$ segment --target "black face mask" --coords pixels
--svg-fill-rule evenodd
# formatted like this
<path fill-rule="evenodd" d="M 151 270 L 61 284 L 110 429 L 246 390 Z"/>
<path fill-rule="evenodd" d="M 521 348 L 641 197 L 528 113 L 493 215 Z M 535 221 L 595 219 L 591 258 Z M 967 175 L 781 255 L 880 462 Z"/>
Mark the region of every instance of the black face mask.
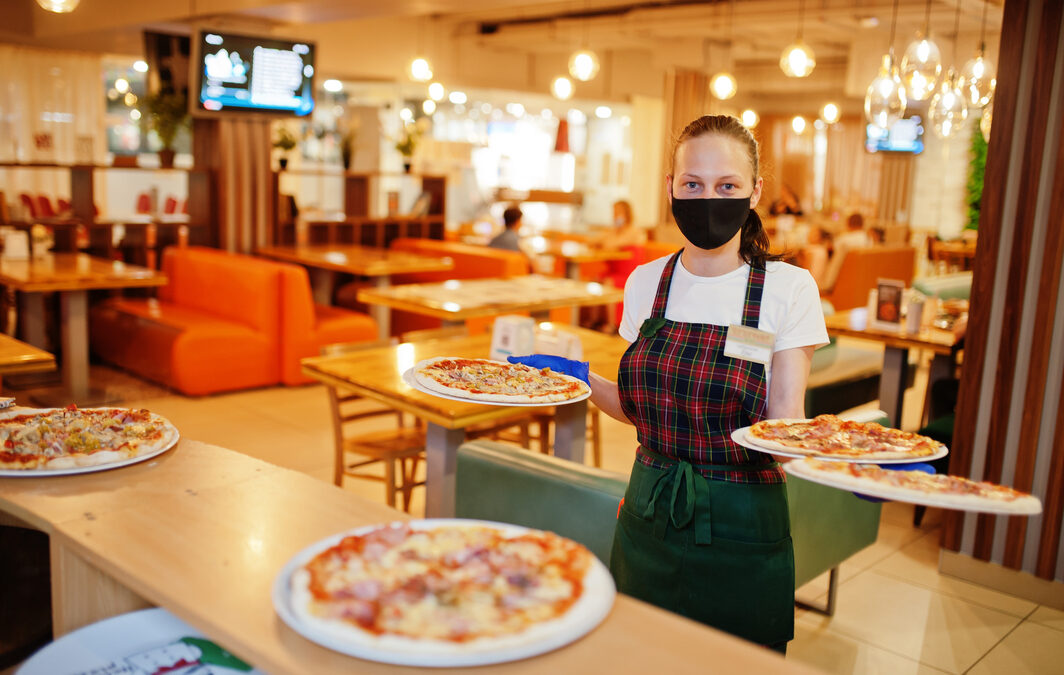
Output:
<path fill-rule="evenodd" d="M 750 197 L 737 198 L 685 199 L 672 198 L 671 210 L 681 232 L 690 243 L 701 249 L 709 250 L 717 248 L 731 240 L 747 220 L 750 210 Z"/>

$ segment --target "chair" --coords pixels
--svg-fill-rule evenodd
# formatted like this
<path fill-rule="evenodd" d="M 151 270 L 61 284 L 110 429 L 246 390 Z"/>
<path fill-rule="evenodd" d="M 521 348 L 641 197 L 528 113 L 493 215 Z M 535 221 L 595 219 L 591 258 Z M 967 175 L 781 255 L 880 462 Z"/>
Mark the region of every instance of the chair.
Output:
<path fill-rule="evenodd" d="M 39 217 L 46 218 L 53 218 L 56 216 L 56 212 L 49 198 L 45 195 L 38 195 L 37 200 Z"/>
<path fill-rule="evenodd" d="M 33 198 L 28 193 L 21 193 L 19 197 L 21 203 L 25 211 L 25 216 L 31 219 L 36 219 L 38 216 L 38 211 L 37 206 Z"/>
<path fill-rule="evenodd" d="M 342 486 L 344 476 L 385 482 L 385 502 L 391 507 L 396 507 L 396 494 L 402 492 L 404 511 L 409 511 L 412 488 L 425 484 L 415 478 L 419 462 L 424 457 L 425 431 L 418 426 L 405 426 L 402 412 L 390 408 L 374 407 L 368 410 L 354 404 L 365 399 L 360 395 L 327 385 L 332 413 L 334 436 L 334 484 Z M 360 420 L 396 415 L 397 428 L 358 434 L 348 432 L 348 426 Z M 327 356 L 340 355 L 371 348 L 396 344 L 392 339 L 378 342 L 362 342 L 327 345 L 321 348 L 321 354 Z M 358 470 L 379 463 L 384 465 L 384 476 Z M 348 455 L 358 455 L 361 459 L 349 460 Z"/>
<path fill-rule="evenodd" d="M 149 193 L 139 193 L 136 204 L 136 213 L 141 214 L 150 214 L 152 209 L 151 198 Z"/>
<path fill-rule="evenodd" d="M 173 214 L 177 212 L 178 202 L 176 198 L 172 196 L 168 196 L 164 203 L 164 214 Z"/>

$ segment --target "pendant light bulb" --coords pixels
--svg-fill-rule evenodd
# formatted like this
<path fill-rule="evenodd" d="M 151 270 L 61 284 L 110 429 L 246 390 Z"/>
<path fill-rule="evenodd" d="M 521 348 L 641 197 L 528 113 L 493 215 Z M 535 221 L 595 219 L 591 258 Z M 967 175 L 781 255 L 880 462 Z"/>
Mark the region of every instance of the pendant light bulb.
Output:
<path fill-rule="evenodd" d="M 551 85 L 551 92 L 554 97 L 560 100 L 567 100 L 573 96 L 573 84 L 566 76 L 559 76 L 554 79 Z"/>
<path fill-rule="evenodd" d="M 755 128 L 759 122 L 760 119 L 757 113 L 751 109 L 746 109 L 741 114 L 740 120 L 741 119 L 743 126 L 749 129 Z"/>
<path fill-rule="evenodd" d="M 446 93 L 444 85 L 439 82 L 432 82 L 428 87 L 428 94 L 430 99 L 437 102 L 442 101 Z"/>
<path fill-rule="evenodd" d="M 594 51 L 583 49 L 573 53 L 569 60 L 568 68 L 571 76 L 576 79 L 583 82 L 589 81 L 596 76 L 600 68 L 599 60 Z"/>
<path fill-rule="evenodd" d="M 807 126 L 807 123 L 804 117 L 800 116 L 796 116 L 792 118 L 791 125 L 793 130 L 796 134 L 801 135 L 805 130 Z"/>
<path fill-rule="evenodd" d="M 934 130 L 939 137 L 948 138 L 959 131 L 967 117 L 968 111 L 964 95 L 958 86 L 954 71 L 950 69 L 949 73 L 931 100 L 928 112 L 928 116 Z"/>
<path fill-rule="evenodd" d="M 420 82 L 427 82 L 431 80 L 433 76 L 432 70 L 428 60 L 423 57 L 417 57 L 411 61 L 409 70 L 410 76 L 413 80 Z"/>
<path fill-rule="evenodd" d="M 840 118 L 841 113 L 838 105 L 832 102 L 829 102 L 823 106 L 821 113 L 822 119 L 829 124 L 837 123 Z"/>
<path fill-rule="evenodd" d="M 737 92 L 737 83 L 736 79 L 730 72 L 722 71 L 713 76 L 710 81 L 710 89 L 712 94 L 719 100 L 728 100 L 735 96 Z"/>
<path fill-rule="evenodd" d="M 965 63 L 961 71 L 959 84 L 961 89 L 964 93 L 969 105 L 977 107 L 986 106 L 992 98 L 996 83 L 993 63 L 986 59 L 981 49 L 979 53 L 972 59 Z"/>
<path fill-rule="evenodd" d="M 37 0 L 37 4 L 43 9 L 55 13 L 68 13 L 76 9 L 79 4 L 80 0 Z"/>
<path fill-rule="evenodd" d="M 815 56 L 811 48 L 799 39 L 783 50 L 780 60 L 780 67 L 786 76 L 794 78 L 802 78 L 811 74 L 816 65 Z"/>
<path fill-rule="evenodd" d="M 868 87 L 864 104 L 865 115 L 868 122 L 883 129 L 887 129 L 903 116 L 907 102 L 905 91 L 901 83 L 897 68 L 893 61 L 893 52 L 883 55 L 881 67 L 878 74 Z"/>
<path fill-rule="evenodd" d="M 901 79 L 909 99 L 920 101 L 927 100 L 935 91 L 942 72 L 942 63 L 940 50 L 937 45 L 926 36 L 920 36 L 906 48 L 901 63 Z"/>

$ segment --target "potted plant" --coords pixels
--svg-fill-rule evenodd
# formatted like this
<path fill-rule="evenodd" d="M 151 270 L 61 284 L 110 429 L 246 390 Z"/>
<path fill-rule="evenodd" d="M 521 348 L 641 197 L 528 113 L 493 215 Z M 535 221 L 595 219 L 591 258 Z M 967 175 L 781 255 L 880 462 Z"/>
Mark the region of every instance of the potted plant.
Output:
<path fill-rule="evenodd" d="M 172 168 L 174 163 L 174 154 L 173 143 L 181 127 L 186 125 L 188 116 L 187 99 L 183 94 L 171 91 L 160 91 L 149 96 L 146 101 L 151 128 L 155 130 L 162 146 L 159 152 L 161 168 Z"/>
<path fill-rule="evenodd" d="M 286 169 L 288 160 L 287 153 L 296 147 L 297 140 L 294 134 L 285 126 L 280 126 L 277 131 L 277 134 L 273 142 L 273 146 L 281 151 L 281 155 L 279 162 L 281 170 Z"/>
<path fill-rule="evenodd" d="M 410 123 L 405 123 L 400 136 L 395 145 L 396 150 L 403 156 L 404 171 L 409 173 L 411 169 L 413 155 L 421 136 L 422 130 L 418 125 Z"/>

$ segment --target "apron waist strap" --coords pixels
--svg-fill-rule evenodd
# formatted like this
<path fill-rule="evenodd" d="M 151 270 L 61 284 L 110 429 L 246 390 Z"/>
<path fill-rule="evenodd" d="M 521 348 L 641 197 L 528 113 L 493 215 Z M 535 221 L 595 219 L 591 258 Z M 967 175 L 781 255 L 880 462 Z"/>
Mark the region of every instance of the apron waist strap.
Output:
<path fill-rule="evenodd" d="M 639 446 L 637 452 L 655 461 L 671 465 L 675 463 L 685 463 L 701 471 L 720 472 L 724 471 L 741 472 L 756 472 L 778 467 L 779 463 L 775 461 L 758 464 L 702 464 L 689 462 L 672 457 L 662 455 L 643 446 Z"/>

